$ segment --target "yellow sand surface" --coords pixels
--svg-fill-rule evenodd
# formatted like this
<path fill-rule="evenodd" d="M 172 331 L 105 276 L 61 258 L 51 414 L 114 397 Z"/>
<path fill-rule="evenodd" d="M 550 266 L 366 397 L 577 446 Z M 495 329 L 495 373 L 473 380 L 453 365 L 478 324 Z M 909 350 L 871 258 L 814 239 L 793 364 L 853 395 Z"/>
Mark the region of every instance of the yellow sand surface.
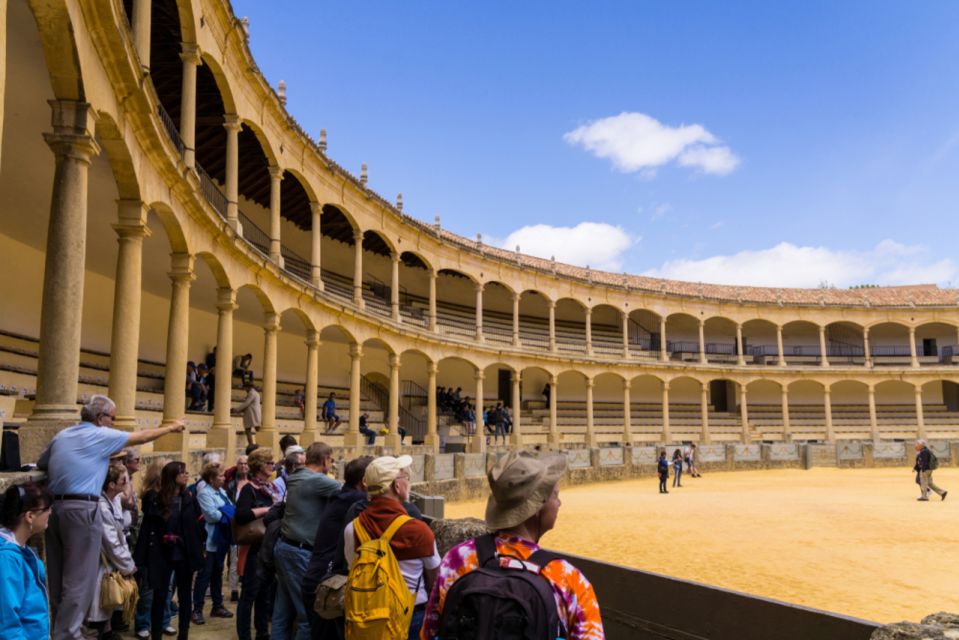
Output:
<path fill-rule="evenodd" d="M 683 486 L 660 496 L 656 478 L 564 488 L 560 493 L 562 503 L 556 528 L 544 536 L 542 543 L 547 547 L 632 567 L 881 622 L 915 620 L 938 610 L 959 612 L 959 468 L 941 468 L 934 473 L 937 484 L 953 492 L 944 503 L 933 494 L 928 502 L 916 502 L 919 492 L 912 472 L 906 468 L 878 469 L 826 469 L 712 473 L 696 479 L 684 477 Z M 486 500 L 446 504 L 446 517 L 483 517 Z"/>

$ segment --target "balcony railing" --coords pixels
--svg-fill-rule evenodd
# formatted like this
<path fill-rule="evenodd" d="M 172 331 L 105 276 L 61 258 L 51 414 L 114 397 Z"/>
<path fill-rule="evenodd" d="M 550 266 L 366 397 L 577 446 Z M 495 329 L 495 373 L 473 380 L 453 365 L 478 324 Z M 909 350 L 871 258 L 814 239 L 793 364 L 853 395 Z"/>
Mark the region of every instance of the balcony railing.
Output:
<path fill-rule="evenodd" d="M 185 151 L 185 145 L 174 122 L 162 104 L 158 104 L 158 114 L 170 138 L 177 150 L 179 155 L 182 157 Z"/>
<path fill-rule="evenodd" d="M 243 230 L 243 238 L 255 247 L 258 251 L 266 256 L 270 255 L 270 238 L 264 231 L 254 224 L 252 220 L 242 212 L 238 212 L 238 216 Z"/>
<path fill-rule="evenodd" d="M 212 179 L 198 163 L 194 165 L 200 180 L 201 190 L 205 198 L 222 218 L 226 219 L 228 214 L 228 202 L 227 198 Z"/>

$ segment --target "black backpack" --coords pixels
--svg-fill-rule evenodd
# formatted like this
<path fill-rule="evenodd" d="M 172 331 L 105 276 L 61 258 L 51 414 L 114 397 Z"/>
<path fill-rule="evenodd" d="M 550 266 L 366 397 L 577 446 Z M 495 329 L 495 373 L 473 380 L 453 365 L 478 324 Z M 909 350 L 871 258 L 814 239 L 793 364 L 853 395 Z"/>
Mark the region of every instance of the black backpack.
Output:
<path fill-rule="evenodd" d="M 526 561 L 540 567 L 539 573 L 523 569 L 502 567 L 496 560 L 495 534 L 488 534 L 475 539 L 479 564 L 477 568 L 456 580 L 447 593 L 439 625 L 439 638 L 446 640 L 534 640 L 566 638 L 565 626 L 559 615 L 551 586 L 541 572 L 549 562 L 559 559 L 557 555 L 541 549 L 533 553 Z"/>

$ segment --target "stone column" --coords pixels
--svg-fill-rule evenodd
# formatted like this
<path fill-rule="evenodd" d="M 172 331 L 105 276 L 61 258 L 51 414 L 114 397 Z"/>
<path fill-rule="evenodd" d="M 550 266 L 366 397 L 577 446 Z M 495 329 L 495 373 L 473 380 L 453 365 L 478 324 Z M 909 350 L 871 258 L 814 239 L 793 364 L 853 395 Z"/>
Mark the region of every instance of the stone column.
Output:
<path fill-rule="evenodd" d="M 354 288 L 353 298 L 354 304 L 360 308 L 364 308 L 364 302 L 362 294 L 363 280 L 363 233 L 357 230 L 354 234 L 354 277 L 353 290 Z"/>
<path fill-rule="evenodd" d="M 549 336 L 549 350 L 554 353 L 557 351 L 556 330 L 555 316 L 556 306 L 556 302 L 553 300 L 549 300 L 549 320 L 548 324 Z"/>
<path fill-rule="evenodd" d="M 787 365 L 784 352 L 782 330 L 782 326 L 777 324 L 777 365 L 783 367 Z"/>
<path fill-rule="evenodd" d="M 924 412 L 922 400 L 922 387 L 920 383 L 915 386 L 915 404 L 917 420 L 917 437 L 920 439 L 926 439 L 926 433 L 924 419 Z"/>
<path fill-rule="evenodd" d="M 745 384 L 740 383 L 738 387 L 742 431 L 744 442 L 749 443 L 751 439 L 751 435 L 749 426 L 748 411 L 748 391 Z"/>
<path fill-rule="evenodd" d="M 705 350 L 704 323 L 705 322 L 700 318 L 698 329 L 699 353 L 699 364 L 707 364 L 708 361 Z"/>
<path fill-rule="evenodd" d="M 428 362 L 427 406 L 427 432 L 424 441 L 425 446 L 431 448 L 434 452 L 438 452 L 439 448 L 439 439 L 437 429 L 437 402 L 436 395 L 438 364 L 434 362 Z"/>
<path fill-rule="evenodd" d="M 701 386 L 701 441 L 707 443 L 711 441 L 711 436 L 709 428 L 709 412 L 708 383 L 702 381 Z"/>
<path fill-rule="evenodd" d="M 182 70 L 180 117 L 180 136 L 184 146 L 183 160 L 187 167 L 195 169 L 195 153 L 196 103 L 197 68 L 201 63 L 199 50 L 196 44 L 182 43 L 182 50 L 180 57 L 183 63 Z"/>
<path fill-rule="evenodd" d="M 34 461 L 58 429 L 77 417 L 77 397 L 87 229 L 88 171 L 91 159 L 101 151 L 94 138 L 95 117 L 89 104 L 69 101 L 51 101 L 53 132 L 43 136 L 56 157 L 43 279 L 36 399 L 30 421 L 34 428 L 30 434 L 24 429 L 21 438 L 22 457 L 26 461 Z"/>
<path fill-rule="evenodd" d="M 666 335 L 666 318 L 664 315 L 660 320 L 660 362 L 668 362 L 667 340 Z"/>
<path fill-rule="evenodd" d="M 238 136 L 242 126 L 237 115 L 228 113 L 224 118 L 224 127 L 227 131 L 226 152 L 225 184 L 227 204 L 227 223 L 242 236 L 242 226 L 239 221 L 238 212 L 238 167 L 239 163 L 238 154 Z"/>
<path fill-rule="evenodd" d="M 345 447 L 359 447 L 361 443 L 359 428 L 359 420 L 361 412 L 361 371 L 362 349 L 361 345 L 354 344 L 350 346 L 351 365 L 350 376 L 349 420 L 347 429 L 343 441 Z"/>
<path fill-rule="evenodd" d="M 322 203 L 316 202 L 310 202 L 311 214 L 311 279 L 313 286 L 320 290 L 324 290 L 324 284 L 322 278 L 322 270 L 321 255 L 322 247 L 321 218 L 323 211 L 323 207 Z"/>
<path fill-rule="evenodd" d="M 483 420 L 483 408 L 484 404 L 483 400 L 485 392 L 484 389 L 484 370 L 478 369 L 474 372 L 475 386 L 475 433 L 470 439 L 470 453 L 481 453 L 486 451 L 485 424 Z"/>
<path fill-rule="evenodd" d="M 743 344 L 742 323 L 736 323 L 736 343 L 737 365 L 742 366 L 746 365 Z"/>
<path fill-rule="evenodd" d="M 664 380 L 662 384 L 662 436 L 664 444 L 668 444 L 670 442 L 671 438 L 669 414 L 669 382 Z"/>
<path fill-rule="evenodd" d="M 865 326 L 863 331 L 864 351 L 864 356 L 865 366 L 868 368 L 872 368 L 873 364 L 871 353 L 869 338 L 869 328 Z"/>
<path fill-rule="evenodd" d="M 827 442 L 834 442 L 835 440 L 832 417 L 831 396 L 831 391 L 830 387 L 824 385 L 824 401 L 826 428 L 826 438 Z"/>
<path fill-rule="evenodd" d="M 270 312 L 265 314 L 264 323 L 264 356 L 262 385 L 263 389 L 262 404 L 261 427 L 256 439 L 259 445 L 271 447 L 278 455 L 282 455 L 278 448 L 279 438 L 276 421 L 277 381 L 277 335 L 281 328 L 279 315 Z"/>
<path fill-rule="evenodd" d="M 593 350 L 591 326 L 591 318 L 592 308 L 586 308 L 585 317 L 585 326 L 586 348 L 587 355 L 593 355 Z"/>
<path fill-rule="evenodd" d="M 549 402 L 549 418 L 550 422 L 548 438 L 548 445 L 554 449 L 558 449 L 561 444 L 561 438 L 558 423 L 558 412 L 557 408 L 558 400 L 558 376 L 550 374 L 549 382 L 551 390 Z"/>
<path fill-rule="evenodd" d="M 624 310 L 621 314 L 622 333 L 623 351 L 623 359 L 630 359 L 629 338 L 629 332 L 628 328 L 629 316 Z"/>
<path fill-rule="evenodd" d="M 477 342 L 484 342 L 483 323 L 483 293 L 484 285 L 481 283 L 475 283 L 475 307 L 475 338 Z"/>
<path fill-rule="evenodd" d="M 6 45 L 0 49 L 0 122 L 3 122 L 6 72 L 7 63 L 6 58 Z M 0 21 L 0 42 L 7 43 L 7 0 L 0 0 L 0 15 L 4 16 L 4 20 Z M 2 126 L 0 126 L 0 149 L 2 149 Z"/>
<path fill-rule="evenodd" d="M 190 287 L 196 276 L 193 271 L 194 257 L 186 253 L 176 253 L 171 256 L 171 270 L 169 275 L 171 282 L 171 296 L 167 335 L 162 426 L 167 426 L 184 417 L 186 403 L 184 379 L 188 357 L 189 315 Z M 185 431 L 180 433 L 171 433 L 156 441 L 153 446 L 155 451 L 186 451 L 189 438 L 189 434 Z"/>
<path fill-rule="evenodd" d="M 140 200 L 119 200 L 118 205 L 118 223 L 113 226 L 118 236 L 119 248 L 116 269 L 110 356 L 110 365 L 108 394 L 116 404 L 115 428 L 130 431 L 136 429 L 136 415 L 135 411 L 140 325 L 142 261 L 143 240 L 151 234 L 147 224 L 147 209 Z M 180 377 L 185 376 L 185 365 Z"/>
<path fill-rule="evenodd" d="M 401 322 L 400 309 L 400 292 L 399 277 L 400 253 L 395 250 L 391 255 L 391 319 L 396 322 Z"/>
<path fill-rule="evenodd" d="M 875 387 L 872 385 L 868 385 L 868 402 L 871 436 L 874 442 L 880 440 L 880 435 L 879 431 L 875 398 Z"/>
<path fill-rule="evenodd" d="M 788 386 L 783 383 L 781 392 L 782 394 L 782 407 L 783 429 L 783 437 L 784 441 L 791 441 L 792 437 L 789 410 Z"/>
<path fill-rule="evenodd" d="M 514 372 L 511 377 L 512 387 L 512 416 L 513 424 L 510 436 L 510 443 L 515 446 L 522 446 L 521 415 L 521 374 L 518 372 Z"/>
<path fill-rule="evenodd" d="M 431 269 L 429 275 L 429 330 L 435 333 L 438 329 L 437 320 L 437 273 L 435 269 Z"/>
<path fill-rule="evenodd" d="M 134 45 L 140 60 L 141 65 L 145 71 L 149 72 L 151 60 L 151 0 L 134 0 L 132 10 L 132 23 L 134 38 Z"/>
<path fill-rule="evenodd" d="M 304 411 L 304 427 L 300 439 L 301 446 L 308 446 L 319 439 L 317 431 L 318 358 L 318 352 L 320 344 L 320 332 L 309 328 L 306 333 L 307 358 Z"/>
<path fill-rule="evenodd" d="M 586 378 L 586 426 L 585 443 L 591 448 L 595 447 L 597 442 L 594 424 L 593 398 L 594 378 Z"/>
<path fill-rule="evenodd" d="M 823 367 L 829 367 L 828 355 L 826 341 L 826 326 L 819 326 L 819 336 L 820 354 L 821 360 L 820 365 Z"/>
<path fill-rule="evenodd" d="M 909 337 L 910 359 L 910 366 L 914 368 L 919 367 L 919 363 L 917 355 L 916 341 L 915 336 L 915 327 L 909 327 Z"/>
<path fill-rule="evenodd" d="M 236 308 L 236 291 L 226 287 L 218 289 L 218 315 L 216 357 L 214 421 L 207 438 L 207 446 L 212 447 L 221 447 L 225 449 L 228 464 L 235 460 L 236 452 L 236 432 L 231 420 L 230 414 L 232 406 L 233 319 L 233 313 Z"/>
<path fill-rule="evenodd" d="M 400 373 L 401 359 L 398 354 L 390 354 L 389 362 L 390 370 L 390 387 L 389 391 L 388 422 L 389 433 L 386 439 L 386 445 L 392 450 L 398 452 L 401 448 L 401 440 L 399 432 L 400 423 L 399 418 L 400 394 Z"/>
<path fill-rule="evenodd" d="M 521 347 L 520 334 L 520 309 L 521 293 L 513 293 L 512 334 L 512 343 L 514 347 Z"/>
<path fill-rule="evenodd" d="M 631 421 L 631 382 L 627 379 L 623 379 L 623 394 L 624 416 L 624 430 L 623 435 L 625 444 L 632 444 Z"/>
<path fill-rule="evenodd" d="M 281 268 L 284 266 L 281 248 L 281 183 L 283 179 L 283 170 L 279 167 L 275 165 L 270 165 L 268 169 L 270 178 L 270 259 L 274 262 Z"/>

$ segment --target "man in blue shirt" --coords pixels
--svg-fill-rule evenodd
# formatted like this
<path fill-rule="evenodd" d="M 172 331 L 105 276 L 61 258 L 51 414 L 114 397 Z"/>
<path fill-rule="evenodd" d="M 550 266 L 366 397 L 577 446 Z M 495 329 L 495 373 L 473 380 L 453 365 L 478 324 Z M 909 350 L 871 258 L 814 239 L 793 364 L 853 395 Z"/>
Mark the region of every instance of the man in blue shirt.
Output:
<path fill-rule="evenodd" d="M 340 425 L 341 421 L 340 417 L 336 415 L 336 411 L 335 392 L 330 392 L 328 399 L 323 403 L 321 416 L 327 423 L 325 434 L 331 433 Z"/>
<path fill-rule="evenodd" d="M 170 433 L 181 432 L 186 428 L 182 422 L 154 429 L 126 432 L 112 428 L 116 410 L 115 403 L 106 396 L 94 395 L 81 411 L 81 422 L 58 433 L 40 456 L 37 467 L 48 472 L 48 488 L 54 495 L 54 504 L 45 538 L 47 551 L 49 595 L 54 640 L 72 640 L 81 638 L 81 625 L 93 598 L 100 596 L 95 591 L 100 553 L 101 527 L 98 502 L 108 468 L 110 456 L 127 447 L 143 445 Z"/>

